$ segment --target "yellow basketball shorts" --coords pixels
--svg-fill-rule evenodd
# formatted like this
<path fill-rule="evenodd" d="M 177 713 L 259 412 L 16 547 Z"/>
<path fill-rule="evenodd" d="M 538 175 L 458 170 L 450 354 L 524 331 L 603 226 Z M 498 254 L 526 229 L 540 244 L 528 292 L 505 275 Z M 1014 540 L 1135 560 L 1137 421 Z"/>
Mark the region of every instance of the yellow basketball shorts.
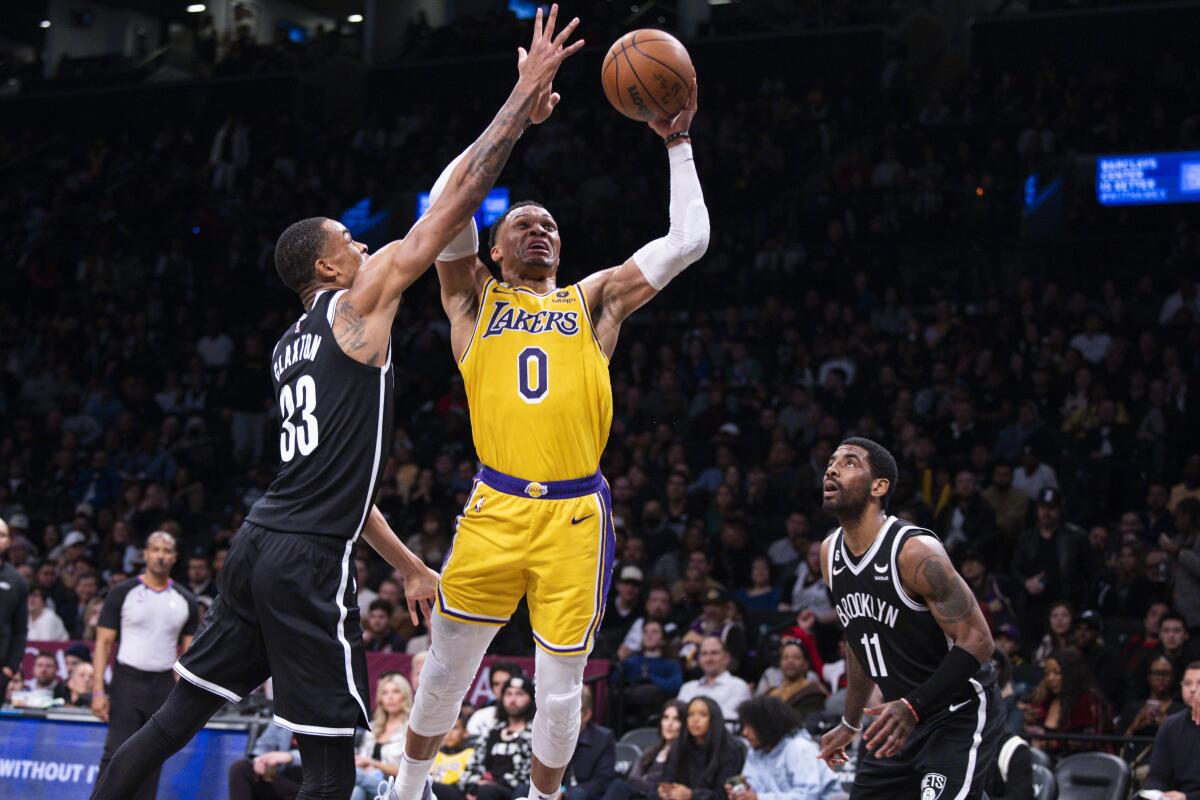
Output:
<path fill-rule="evenodd" d="M 535 644 L 549 652 L 563 655 L 588 654 L 602 619 L 613 566 L 615 542 L 609 487 L 599 472 L 585 479 L 541 483 L 514 478 L 486 467 L 476 477 L 472 493 L 457 522 L 453 543 L 444 563 L 439 584 L 437 611 L 450 618 L 469 623 L 501 626 L 507 622 L 523 595 L 527 596 Z"/>

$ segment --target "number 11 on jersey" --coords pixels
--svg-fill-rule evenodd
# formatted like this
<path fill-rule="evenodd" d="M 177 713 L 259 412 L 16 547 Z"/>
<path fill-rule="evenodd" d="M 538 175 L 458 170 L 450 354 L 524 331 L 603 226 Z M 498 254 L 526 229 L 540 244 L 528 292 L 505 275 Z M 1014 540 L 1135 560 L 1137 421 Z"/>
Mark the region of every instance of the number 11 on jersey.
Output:
<path fill-rule="evenodd" d="M 879 634 L 875 633 L 869 637 L 866 633 L 861 638 L 860 642 L 865 650 L 868 662 L 868 669 L 871 676 L 876 678 L 881 677 L 888 677 L 888 673 L 884 663 Z"/>

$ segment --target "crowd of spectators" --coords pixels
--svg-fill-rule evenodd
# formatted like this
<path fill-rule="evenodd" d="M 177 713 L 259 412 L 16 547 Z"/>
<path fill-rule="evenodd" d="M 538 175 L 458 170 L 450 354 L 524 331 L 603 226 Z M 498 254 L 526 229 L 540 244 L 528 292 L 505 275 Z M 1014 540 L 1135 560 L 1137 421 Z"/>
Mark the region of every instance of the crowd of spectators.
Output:
<path fill-rule="evenodd" d="M 820 577 L 817 545 L 833 524 L 818 502 L 826 458 L 845 435 L 870 436 L 892 449 L 901 470 L 890 512 L 937 530 L 980 601 L 996 636 L 1012 721 L 1050 749 L 1072 749 L 1056 731 L 1152 733 L 1177 706 L 1185 666 L 1197 658 L 1200 629 L 1200 240 L 1193 220 L 1170 209 L 1126 214 L 1074 197 L 1061 236 L 1091 260 L 1040 258 L 1020 243 L 1023 177 L 1077 151 L 1197 147 L 1200 115 L 1179 97 L 1196 96 L 1196 68 L 1167 51 L 1155 59 L 1156 91 L 1131 105 L 1129 70 L 1076 70 L 1047 61 L 1023 74 L 974 72 L 955 93 L 917 92 L 902 65 L 888 64 L 877 95 L 851 94 L 837 81 L 773 77 L 747 93 L 733 76 L 707 74 L 693 138 L 714 226 L 708 255 L 626 325 L 611 367 L 616 415 L 602 467 L 612 486 L 619 561 L 595 656 L 613 659 L 627 727 L 654 722 L 674 698 L 706 703 L 707 719 L 734 718 L 753 695 L 769 695 L 801 712 L 836 712 L 845 682 L 838 628 Z M 469 139 L 487 110 L 418 105 L 323 128 L 296 116 L 141 120 L 125 134 L 42 139 L 6 123 L 0 139 L 0 232 L 14 258 L 0 277 L 0 514 L 13 534 L 8 559 L 30 584 L 29 627 L 48 639 L 92 639 L 105 592 L 133 574 L 146 536 L 165 529 L 181 543 L 177 578 L 211 601 L 231 537 L 273 476 L 275 432 L 267 353 L 300 309 L 272 271 L 273 238 L 294 218 L 339 212 L 364 197 L 422 188 Z M 622 260 L 666 227 L 666 162 L 649 132 L 566 90 L 560 110 L 519 144 L 504 179 L 515 194 L 545 201 L 564 231 L 563 283 Z M 398 411 L 378 505 L 413 550 L 438 567 L 476 468 L 462 383 L 456 374 L 432 275 L 407 296 L 393 332 Z M 403 584 L 367 547 L 355 554 L 368 650 L 418 652 L 429 639 L 403 615 Z M 707 738 L 669 768 L 655 760 L 641 771 L 708 769 L 724 745 Z M 492 646 L 497 653 L 528 654 L 532 641 L 523 608 Z M 511 737 L 521 715 L 504 710 Z M 412 213 L 392 209 L 399 231 Z"/>

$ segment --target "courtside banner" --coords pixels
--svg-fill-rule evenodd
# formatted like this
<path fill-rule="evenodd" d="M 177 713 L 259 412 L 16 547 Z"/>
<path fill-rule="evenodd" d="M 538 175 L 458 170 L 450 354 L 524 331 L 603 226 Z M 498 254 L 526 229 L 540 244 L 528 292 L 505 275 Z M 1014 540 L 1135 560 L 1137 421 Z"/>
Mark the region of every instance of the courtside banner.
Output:
<path fill-rule="evenodd" d="M 24 800 L 87 800 L 94 786 L 108 726 L 95 721 L 72 721 L 0 712 L 0 798 L 20 798 Z M 201 797 L 219 800 L 227 797 L 228 775 L 231 764 L 245 757 L 249 736 L 247 730 L 203 729 L 181 752 L 165 763 L 159 785 L 158 800 L 190 800 Z"/>

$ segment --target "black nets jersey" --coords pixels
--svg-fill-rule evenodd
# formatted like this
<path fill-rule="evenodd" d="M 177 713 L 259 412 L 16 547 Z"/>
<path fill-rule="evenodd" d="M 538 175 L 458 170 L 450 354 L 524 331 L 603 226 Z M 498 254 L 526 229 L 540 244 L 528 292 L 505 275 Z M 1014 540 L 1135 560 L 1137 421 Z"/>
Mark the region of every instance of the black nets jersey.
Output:
<path fill-rule="evenodd" d="M 317 294 L 311 309 L 288 328 L 275 346 L 270 364 L 280 416 L 279 451 L 281 468 L 264 496 L 253 505 L 246 520 L 269 530 L 357 538 L 376 497 L 392 432 L 394 379 L 390 342 L 383 367 L 368 366 L 349 357 L 334 339 L 332 325 L 336 304 L 346 290 L 327 290 Z"/>
<path fill-rule="evenodd" d="M 901 698 L 923 683 L 935 672 L 953 644 L 924 604 L 911 597 L 902 587 L 898 566 L 898 555 L 905 540 L 913 536 L 936 536 L 930 531 L 895 517 L 888 517 L 871 546 L 859 559 L 852 556 L 844 541 L 844 531 L 839 527 L 830 537 L 826 565 L 835 611 L 845 631 L 847 645 L 871 680 L 878 685 L 886 702 Z M 974 694 L 967 684 L 962 692 L 964 698 Z"/>

